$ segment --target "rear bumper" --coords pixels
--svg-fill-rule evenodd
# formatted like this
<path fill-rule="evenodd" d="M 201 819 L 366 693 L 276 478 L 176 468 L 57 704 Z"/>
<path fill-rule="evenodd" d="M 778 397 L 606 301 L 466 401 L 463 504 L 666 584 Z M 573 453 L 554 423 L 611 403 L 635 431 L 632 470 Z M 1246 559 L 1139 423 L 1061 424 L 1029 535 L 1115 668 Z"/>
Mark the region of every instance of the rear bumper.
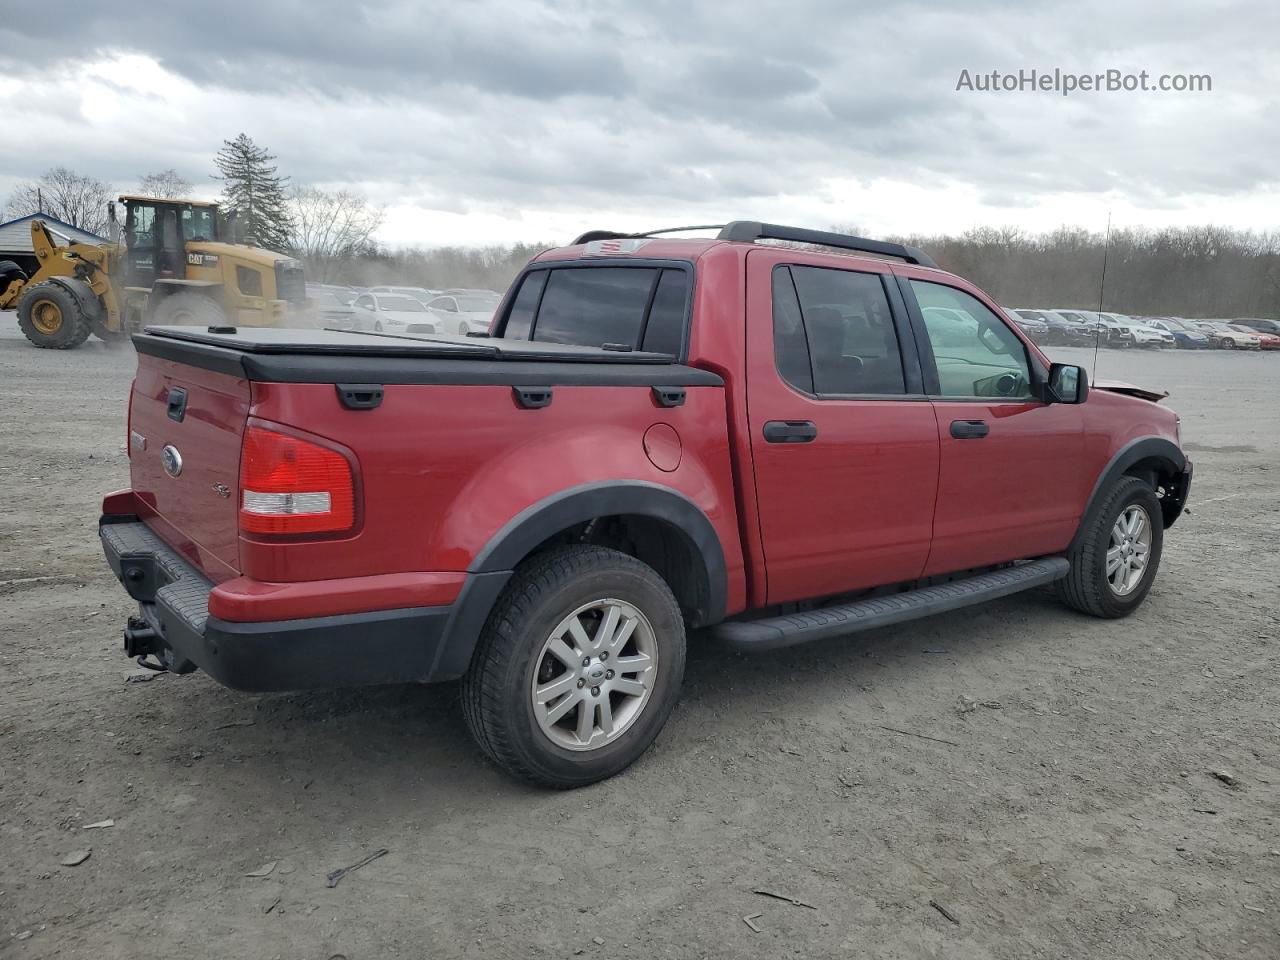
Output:
<path fill-rule="evenodd" d="M 224 621 L 209 614 L 208 603 L 213 584 L 134 515 L 104 515 L 98 528 L 107 562 L 128 593 L 139 603 L 140 615 L 154 635 L 154 651 L 173 672 L 185 673 L 199 667 L 227 687 L 252 691 L 276 691 L 441 680 L 457 676 L 466 666 L 446 639 L 457 625 L 454 605 L 399 609 L 302 619 L 245 623 Z"/>

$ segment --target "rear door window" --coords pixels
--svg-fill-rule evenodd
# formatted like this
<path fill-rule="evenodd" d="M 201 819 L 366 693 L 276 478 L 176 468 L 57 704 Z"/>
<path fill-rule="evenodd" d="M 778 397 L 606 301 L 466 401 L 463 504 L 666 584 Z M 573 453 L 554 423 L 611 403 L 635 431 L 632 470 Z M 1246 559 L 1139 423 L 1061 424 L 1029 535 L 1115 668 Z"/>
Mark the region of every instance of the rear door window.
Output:
<path fill-rule="evenodd" d="M 639 267 L 567 267 L 532 271 L 525 276 L 509 310 L 502 337 L 597 347 L 607 344 L 621 344 L 633 348 L 678 356 L 682 355 L 689 297 L 689 273 L 679 268 Z"/>
<path fill-rule="evenodd" d="M 799 389 L 820 396 L 861 395 L 900 395 L 906 393 L 902 359 L 887 297 L 879 274 L 794 265 L 774 271 L 774 319 L 776 363 L 782 376 Z"/>

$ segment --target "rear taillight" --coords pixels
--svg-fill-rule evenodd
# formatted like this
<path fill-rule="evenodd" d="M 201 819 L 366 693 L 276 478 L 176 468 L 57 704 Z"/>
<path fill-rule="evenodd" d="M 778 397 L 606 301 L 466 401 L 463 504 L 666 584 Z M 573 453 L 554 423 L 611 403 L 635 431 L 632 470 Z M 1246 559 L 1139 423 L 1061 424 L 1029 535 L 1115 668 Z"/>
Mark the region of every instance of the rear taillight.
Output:
<path fill-rule="evenodd" d="M 306 534 L 343 532 L 352 528 L 355 518 L 354 485 L 351 463 L 341 453 L 325 446 L 261 427 L 248 426 L 243 436 L 240 469 L 241 504 L 238 523 L 243 532 L 263 534 Z"/>

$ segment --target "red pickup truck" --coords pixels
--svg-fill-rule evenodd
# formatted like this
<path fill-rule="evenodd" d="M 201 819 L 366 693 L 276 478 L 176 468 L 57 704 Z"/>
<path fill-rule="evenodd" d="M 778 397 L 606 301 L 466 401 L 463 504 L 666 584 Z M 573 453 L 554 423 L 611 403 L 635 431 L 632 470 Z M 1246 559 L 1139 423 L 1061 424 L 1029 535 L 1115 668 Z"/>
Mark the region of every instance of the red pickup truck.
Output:
<path fill-rule="evenodd" d="M 772 649 L 934 614 L 1052 582 L 1067 605 L 1100 617 L 1123 617 L 1143 602 L 1158 568 L 1164 530 L 1178 518 L 1188 495 L 1192 465 L 1180 448 L 1178 417 L 1139 388 L 1089 383 L 1082 368 L 1050 362 L 981 291 L 905 245 L 753 222 L 731 222 L 712 240 L 594 232 L 534 258 L 515 281 L 485 338 L 241 328 L 152 328 L 134 338 L 139 361 L 127 426 L 133 488 L 106 496 L 99 531 L 109 564 L 141 609 L 125 630 L 125 653 L 178 674 L 201 668 L 226 686 L 255 691 L 462 679 L 462 710 L 479 746 L 508 772 L 545 785 L 571 788 L 618 773 L 648 747 L 669 716 L 681 685 L 687 637 L 744 651 Z"/>

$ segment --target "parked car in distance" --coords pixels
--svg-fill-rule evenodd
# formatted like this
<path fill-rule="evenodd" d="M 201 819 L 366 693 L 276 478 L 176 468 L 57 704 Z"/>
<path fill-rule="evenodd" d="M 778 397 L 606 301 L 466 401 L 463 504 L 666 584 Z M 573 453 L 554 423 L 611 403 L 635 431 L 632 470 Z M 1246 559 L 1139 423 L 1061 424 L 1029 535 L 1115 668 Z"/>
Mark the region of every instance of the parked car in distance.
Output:
<path fill-rule="evenodd" d="M 1280 321 L 1272 319 L 1262 318 L 1237 318 L 1232 321 L 1235 324 L 1247 327 L 1261 333 L 1268 334 L 1275 336 L 1280 336 Z"/>
<path fill-rule="evenodd" d="M 500 301 L 499 295 L 486 292 L 442 295 L 429 301 L 426 306 L 436 320 L 439 332 L 464 336 L 470 333 L 486 333 Z"/>
<path fill-rule="evenodd" d="M 1230 323 L 1226 325 L 1231 332 L 1242 334 L 1254 334 L 1259 340 L 1259 349 L 1264 350 L 1280 349 L 1280 336 L 1238 323 Z"/>
<path fill-rule="evenodd" d="M 1118 348 L 1127 348 L 1136 345 L 1136 336 L 1131 326 L 1108 316 L 1094 311 L 1080 310 L 1075 311 L 1096 324 L 1100 331 L 1101 345 Z"/>
<path fill-rule="evenodd" d="M 351 288 L 331 284 L 307 283 L 306 289 L 309 311 L 314 319 L 314 326 L 342 329 L 353 329 L 355 325 L 355 312 L 352 305 L 359 293 Z"/>
<path fill-rule="evenodd" d="M 425 303 L 437 295 L 439 291 L 431 290 L 426 288 L 410 286 L 395 286 L 381 285 L 368 288 L 368 292 L 392 294 L 411 297 Z"/>
<path fill-rule="evenodd" d="M 1099 316 L 1128 328 L 1133 333 L 1135 346 L 1144 347 L 1169 348 L 1177 347 L 1175 339 L 1169 331 L 1155 328 L 1136 318 L 1126 315 L 1114 313 L 1103 313 Z"/>
<path fill-rule="evenodd" d="M 1014 312 L 1023 318 L 1039 320 L 1048 326 L 1046 343 L 1064 345 L 1092 345 L 1094 341 L 1094 333 L 1083 322 L 1076 322 L 1051 310 L 1036 308 L 1015 308 Z"/>
<path fill-rule="evenodd" d="M 421 301 L 411 296 L 371 292 L 359 296 L 352 304 L 355 324 L 354 329 L 376 332 L 440 333 L 433 318 Z"/>
<path fill-rule="evenodd" d="M 554 788 L 579 787 L 623 771 L 658 737 L 680 694 L 689 632 L 734 651 L 753 652 L 836 638 L 1052 584 L 1067 607 L 1100 618 L 1122 618 L 1140 608 L 1158 573 L 1164 536 L 1183 511 L 1193 474 L 1163 393 L 1089 378 L 1083 366 L 1051 362 L 984 292 L 909 246 L 755 222 L 731 222 L 712 240 L 592 232 L 533 258 L 517 277 L 488 339 L 389 337 L 357 332 L 152 326 L 134 337 L 138 365 L 126 423 L 131 488 L 105 495 L 98 531 L 107 563 L 139 610 L 125 628 L 125 653 L 179 674 L 201 669 L 229 687 L 259 691 L 462 680 L 451 699 L 483 752 L 511 775 Z M 1014 611 L 1028 643 L 1036 637 L 1037 604 Z M 831 656 L 827 670 L 852 674 L 847 657 Z M 700 667 L 700 698 L 714 694 Z M 700 660 L 725 655 L 704 644 Z"/>
<path fill-rule="evenodd" d="M 1207 349 L 1210 345 L 1210 338 L 1201 330 L 1196 328 L 1186 321 L 1178 318 L 1162 317 L 1143 317 L 1142 320 L 1145 324 L 1168 333 L 1173 337 L 1177 347 L 1183 349 Z"/>
<path fill-rule="evenodd" d="M 437 291 L 438 294 L 465 294 L 491 297 L 497 299 L 501 299 L 501 294 L 496 291 L 479 288 L 458 288 L 454 287 Z"/>
<path fill-rule="evenodd" d="M 1211 347 L 1225 349 L 1262 349 L 1263 335 L 1251 328 L 1235 325 L 1225 319 L 1203 319 L 1188 321 L 1197 325 L 1209 335 Z"/>
<path fill-rule="evenodd" d="M 1050 325 L 1041 318 L 1030 315 L 1032 311 L 1021 311 L 1005 308 L 1003 313 L 1030 337 L 1036 343 L 1048 343 L 1050 334 Z"/>
<path fill-rule="evenodd" d="M 1082 329 L 1090 345 L 1096 342 L 1101 343 L 1105 338 L 1105 331 L 1100 323 L 1095 319 L 1086 315 L 1082 310 L 1063 308 L 1054 308 L 1051 312 Z"/>

